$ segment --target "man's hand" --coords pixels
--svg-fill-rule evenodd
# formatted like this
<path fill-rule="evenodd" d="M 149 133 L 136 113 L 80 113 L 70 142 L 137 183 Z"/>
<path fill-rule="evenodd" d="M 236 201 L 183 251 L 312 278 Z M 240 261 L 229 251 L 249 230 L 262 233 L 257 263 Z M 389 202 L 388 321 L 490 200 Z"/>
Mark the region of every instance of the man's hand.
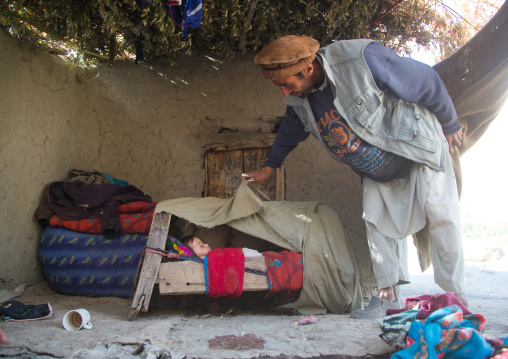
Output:
<path fill-rule="evenodd" d="M 452 154 L 454 153 L 454 149 L 453 148 L 455 144 L 457 147 L 461 145 L 462 137 L 462 127 L 460 130 L 456 132 L 445 136 L 448 143 L 449 148 L 449 152 Z"/>
<path fill-rule="evenodd" d="M 267 166 L 262 169 L 260 169 L 247 173 L 242 174 L 242 177 L 244 177 L 247 184 L 249 184 L 257 182 L 261 182 L 267 179 L 272 173 L 274 169 L 270 167 Z"/>

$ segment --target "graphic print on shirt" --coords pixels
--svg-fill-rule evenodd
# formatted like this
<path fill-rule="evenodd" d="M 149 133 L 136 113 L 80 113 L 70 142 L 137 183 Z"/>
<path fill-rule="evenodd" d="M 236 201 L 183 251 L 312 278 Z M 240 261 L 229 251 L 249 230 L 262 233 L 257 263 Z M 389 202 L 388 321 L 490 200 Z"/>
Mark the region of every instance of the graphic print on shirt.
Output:
<path fill-rule="evenodd" d="M 357 134 L 352 131 L 347 122 L 340 114 L 335 105 L 335 96 L 330 85 L 312 92 L 308 97 L 309 104 L 315 119 L 318 131 L 325 145 L 344 162 L 353 168 L 363 173 L 368 177 L 376 181 L 385 182 L 392 179 L 402 178 L 409 174 L 412 163 L 410 160 L 383 150 L 368 143 L 359 138 Z"/>
<path fill-rule="evenodd" d="M 330 148 L 334 152 L 345 162 L 361 171 L 365 173 L 373 173 L 383 166 L 384 160 L 380 150 L 378 148 L 368 145 L 355 134 L 351 130 L 343 120 L 336 109 L 332 109 L 331 111 L 327 112 L 321 117 L 317 123 L 318 129 L 323 140 Z"/>

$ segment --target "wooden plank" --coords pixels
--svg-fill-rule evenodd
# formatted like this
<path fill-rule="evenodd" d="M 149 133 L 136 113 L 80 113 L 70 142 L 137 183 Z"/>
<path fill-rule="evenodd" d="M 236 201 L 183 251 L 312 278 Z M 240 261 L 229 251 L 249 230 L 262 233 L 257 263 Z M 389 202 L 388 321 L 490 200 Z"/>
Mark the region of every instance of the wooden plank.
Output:
<path fill-rule="evenodd" d="M 190 261 L 183 261 L 181 262 L 169 262 L 160 264 L 159 279 L 159 290 L 161 295 L 176 295 L 199 294 L 206 294 L 206 289 L 204 267 L 202 263 Z M 268 290 L 268 281 L 266 275 L 262 275 L 250 273 L 244 273 L 243 291 L 264 291 Z M 266 265 L 264 257 L 247 257 L 245 266 L 249 268 L 266 272 Z"/>
<path fill-rule="evenodd" d="M 128 316 L 128 320 L 132 320 L 140 311 L 147 312 L 154 285 L 158 277 L 158 273 L 162 258 L 161 255 L 150 253 L 145 253 L 136 290 L 131 307 L 131 310 Z M 166 242 L 171 216 L 171 214 L 164 212 L 156 213 L 153 219 L 147 243 L 147 247 L 153 248 L 164 249 Z"/>
<path fill-rule="evenodd" d="M 276 169 L 276 188 L 275 192 L 276 192 L 275 196 L 275 200 L 278 201 L 284 201 L 285 199 L 285 179 L 284 166 L 280 166 L 282 167 Z"/>
<path fill-rule="evenodd" d="M 263 256 L 253 256 L 251 257 L 245 257 L 245 269 L 248 269 L 256 271 L 260 271 L 266 274 L 267 270 L 266 262 Z"/>
<path fill-rule="evenodd" d="M 207 141 L 210 145 L 206 146 L 205 153 L 211 150 L 235 150 L 249 148 L 270 147 L 276 138 L 276 134 L 244 133 L 207 133 Z"/>
<path fill-rule="evenodd" d="M 206 174 L 205 183 L 205 197 L 211 196 L 221 198 L 228 198 L 234 195 L 242 180 L 241 173 L 249 172 L 264 167 L 264 161 L 271 148 L 266 146 L 264 147 L 254 147 L 239 149 L 224 149 L 224 146 L 212 147 L 210 152 L 207 152 L 205 159 L 205 170 Z M 281 201 L 285 199 L 284 176 L 284 169 L 282 168 L 275 170 L 275 174 L 265 181 L 255 185 L 272 200 Z"/>

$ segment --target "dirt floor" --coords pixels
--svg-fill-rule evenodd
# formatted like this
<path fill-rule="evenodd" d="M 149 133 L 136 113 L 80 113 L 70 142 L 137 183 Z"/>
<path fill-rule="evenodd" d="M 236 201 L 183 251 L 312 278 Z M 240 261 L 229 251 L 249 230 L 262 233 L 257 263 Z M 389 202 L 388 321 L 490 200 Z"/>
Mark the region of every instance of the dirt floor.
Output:
<path fill-rule="evenodd" d="M 0 327 L 8 336 L 8 343 L 0 346 L 0 357 L 17 358 L 283 358 L 388 358 L 394 350 L 379 338 L 380 330 L 376 320 L 354 320 L 345 315 L 321 315 L 315 324 L 297 325 L 300 316 L 294 315 L 290 305 L 272 309 L 244 309 L 222 304 L 220 309 L 211 303 L 192 308 L 195 298 L 187 300 L 187 308 L 182 307 L 182 299 L 154 298 L 147 313 L 141 313 L 132 321 L 126 321 L 132 301 L 128 299 L 112 298 L 91 298 L 60 295 L 49 289 L 45 282 L 37 285 L 27 287 L 22 294 L 14 298 L 26 304 L 50 303 L 54 312 L 53 318 L 29 322 L 0 322 Z M 508 281 L 508 262 L 505 256 L 487 261 L 467 261 L 466 280 L 471 311 L 483 314 L 487 320 L 486 334 L 493 337 L 508 335 L 508 313 L 506 307 L 506 285 Z M 64 330 L 61 321 L 66 311 L 85 307 L 91 314 L 92 329 L 73 332 Z M 432 271 L 413 276 L 413 282 L 403 289 L 403 297 L 443 292 L 433 282 Z M 477 255 L 480 251 L 473 251 L 472 255 Z"/>
<path fill-rule="evenodd" d="M 293 314 L 290 306 L 272 309 L 239 309 L 227 306 L 215 308 L 213 304 L 207 308 L 201 305 L 198 311 L 185 309 L 156 308 L 156 306 L 169 306 L 165 298 L 154 298 L 147 313 L 141 313 L 132 321 L 127 321 L 132 300 L 116 298 L 91 298 L 60 295 L 54 292 L 43 283 L 25 289 L 24 293 L 15 299 L 27 304 L 50 303 L 55 315 L 49 319 L 30 322 L 3 322 L 0 326 L 8 337 L 8 343 L 0 347 L 0 356 L 7 355 L 17 356 L 24 352 L 24 357 L 71 358 L 240 358 L 267 357 L 318 357 L 322 355 L 341 354 L 348 358 L 389 353 L 393 349 L 379 339 L 379 328 L 376 321 L 359 321 L 350 319 L 345 315 L 320 315 L 316 324 L 298 325 L 299 316 Z M 66 311 L 85 307 L 91 314 L 92 329 L 73 332 L 64 330 L 61 321 Z"/>

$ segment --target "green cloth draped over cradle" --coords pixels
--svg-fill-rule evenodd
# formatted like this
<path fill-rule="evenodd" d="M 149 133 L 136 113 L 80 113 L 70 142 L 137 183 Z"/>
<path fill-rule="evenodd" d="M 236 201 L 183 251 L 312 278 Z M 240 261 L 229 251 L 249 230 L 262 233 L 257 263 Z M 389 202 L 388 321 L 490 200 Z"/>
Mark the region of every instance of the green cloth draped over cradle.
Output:
<path fill-rule="evenodd" d="M 205 228 L 212 228 L 224 224 L 244 233 L 279 246 L 285 249 L 302 253 L 303 257 L 303 287 L 295 308 L 302 315 L 333 313 L 340 314 L 356 309 L 362 308 L 362 298 L 358 274 L 351 248 L 338 215 L 328 206 L 315 202 L 270 201 L 257 189 L 242 182 L 234 196 L 226 199 L 212 197 L 200 198 L 188 197 L 162 201 L 157 204 L 155 213 L 166 212 Z"/>

